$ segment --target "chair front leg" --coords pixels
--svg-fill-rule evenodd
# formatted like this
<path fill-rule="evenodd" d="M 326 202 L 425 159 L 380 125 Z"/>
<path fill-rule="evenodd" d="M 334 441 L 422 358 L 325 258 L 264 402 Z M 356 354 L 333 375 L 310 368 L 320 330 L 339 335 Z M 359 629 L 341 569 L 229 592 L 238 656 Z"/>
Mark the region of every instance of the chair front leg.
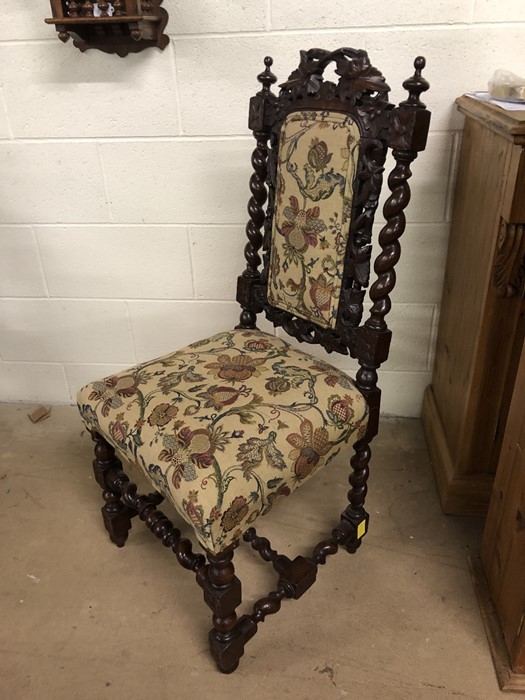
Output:
<path fill-rule="evenodd" d="M 335 529 L 333 534 L 346 548 L 348 552 L 354 553 L 361 544 L 361 540 L 368 529 L 369 516 L 364 507 L 368 488 L 367 483 L 369 472 L 368 466 L 371 455 L 371 450 L 367 440 L 363 439 L 354 444 L 354 454 L 350 461 L 352 471 L 349 477 L 349 481 L 351 488 L 348 494 L 349 505 L 341 515 L 340 525 Z"/>
<path fill-rule="evenodd" d="M 122 464 L 115 454 L 115 449 L 99 434 L 93 431 L 92 438 L 95 443 L 95 458 L 93 462 L 93 468 L 96 481 L 103 490 L 103 496 L 105 503 L 101 510 L 105 527 L 112 542 L 119 547 L 124 546 L 131 528 L 131 512 L 122 502 L 120 493 L 111 488 L 108 479 L 109 472 L 113 469 L 122 469 Z"/>
<path fill-rule="evenodd" d="M 212 620 L 213 628 L 209 634 L 210 650 L 220 670 L 224 673 L 231 673 L 238 667 L 240 658 L 244 652 L 245 636 L 242 632 L 242 625 L 238 624 L 237 615 L 235 611 L 242 601 L 241 582 L 235 575 L 235 569 L 232 561 L 234 552 L 232 548 L 218 554 L 207 553 L 209 564 L 206 568 L 206 574 L 201 584 L 204 590 L 204 599 L 213 612 Z"/>

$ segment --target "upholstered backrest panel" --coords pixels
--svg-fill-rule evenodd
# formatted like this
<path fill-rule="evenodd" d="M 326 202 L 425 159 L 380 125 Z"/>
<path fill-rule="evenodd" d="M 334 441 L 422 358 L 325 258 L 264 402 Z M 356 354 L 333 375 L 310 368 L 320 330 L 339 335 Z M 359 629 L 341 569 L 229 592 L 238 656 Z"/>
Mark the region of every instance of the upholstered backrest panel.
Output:
<path fill-rule="evenodd" d="M 360 133 L 357 124 L 347 115 L 337 112 L 296 112 L 289 113 L 283 124 L 280 137 L 268 288 L 268 303 L 327 328 L 335 327 L 352 206 L 352 190 L 359 152 Z"/>

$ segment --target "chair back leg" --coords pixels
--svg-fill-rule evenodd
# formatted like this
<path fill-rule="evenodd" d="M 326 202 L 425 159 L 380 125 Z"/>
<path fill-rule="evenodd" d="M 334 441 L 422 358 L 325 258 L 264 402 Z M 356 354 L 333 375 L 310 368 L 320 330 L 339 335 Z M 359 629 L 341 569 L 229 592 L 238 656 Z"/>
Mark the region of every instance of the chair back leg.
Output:
<path fill-rule="evenodd" d="M 131 528 L 131 513 L 128 507 L 122 503 L 121 494 L 110 486 L 107 476 L 112 469 L 122 469 L 122 464 L 115 454 L 115 448 L 97 433 L 93 431 L 92 438 L 95 443 L 95 458 L 93 462 L 93 468 L 96 481 L 103 490 L 103 496 L 105 503 L 101 510 L 105 527 L 112 542 L 119 547 L 124 546 Z"/>

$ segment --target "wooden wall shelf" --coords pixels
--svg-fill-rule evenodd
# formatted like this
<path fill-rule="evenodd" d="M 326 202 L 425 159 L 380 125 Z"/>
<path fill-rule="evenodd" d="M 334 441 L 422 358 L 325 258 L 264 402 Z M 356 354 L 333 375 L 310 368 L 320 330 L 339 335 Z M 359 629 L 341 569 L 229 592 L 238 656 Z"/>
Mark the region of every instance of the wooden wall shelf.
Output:
<path fill-rule="evenodd" d="M 164 0 L 117 0 L 95 3 L 90 0 L 51 0 L 53 17 L 45 20 L 47 24 L 55 25 L 60 41 L 67 42 L 73 36 L 73 44 L 82 52 L 92 48 L 123 57 L 131 53 L 136 53 L 153 46 L 163 50 L 169 42 L 169 37 L 163 33 L 168 21 L 168 12 L 160 6 Z M 100 15 L 96 17 L 97 7 Z"/>

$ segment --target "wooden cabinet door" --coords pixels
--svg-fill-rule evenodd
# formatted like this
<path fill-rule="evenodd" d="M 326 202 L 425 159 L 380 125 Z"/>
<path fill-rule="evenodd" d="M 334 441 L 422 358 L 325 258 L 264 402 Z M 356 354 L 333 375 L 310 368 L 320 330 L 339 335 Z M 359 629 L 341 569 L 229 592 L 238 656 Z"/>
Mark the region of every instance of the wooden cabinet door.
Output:
<path fill-rule="evenodd" d="M 484 532 L 481 555 L 491 594 L 498 616 L 514 673 L 525 673 L 525 345 L 522 352 L 499 462 Z"/>

